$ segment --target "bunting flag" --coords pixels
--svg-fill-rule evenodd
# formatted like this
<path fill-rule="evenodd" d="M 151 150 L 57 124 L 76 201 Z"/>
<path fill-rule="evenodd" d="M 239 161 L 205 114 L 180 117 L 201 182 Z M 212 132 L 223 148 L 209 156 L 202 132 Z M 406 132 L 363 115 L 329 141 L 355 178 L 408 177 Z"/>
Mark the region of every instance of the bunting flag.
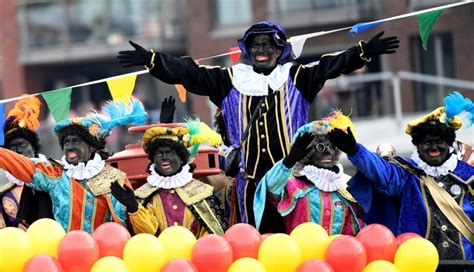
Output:
<path fill-rule="evenodd" d="M 3 146 L 4 144 L 4 134 L 5 116 L 5 104 L 7 103 L 0 103 L 0 146 Z"/>
<path fill-rule="evenodd" d="M 229 47 L 230 58 L 232 64 L 236 64 L 240 58 L 241 52 L 240 48 L 238 47 L 231 47 L 230 49 Z"/>
<path fill-rule="evenodd" d="M 175 86 L 179 96 L 180 100 L 184 103 L 186 103 L 186 90 L 183 85 L 180 84 L 176 84 Z"/>
<path fill-rule="evenodd" d="M 428 46 L 428 39 L 434 25 L 440 16 L 443 10 L 436 10 L 434 11 L 425 13 L 417 15 L 418 21 L 418 26 L 423 49 L 426 51 Z"/>
<path fill-rule="evenodd" d="M 113 99 L 113 100 L 118 101 L 122 101 L 128 103 L 132 94 L 134 89 L 137 76 L 138 75 L 130 75 L 130 76 L 114 78 L 106 81 Z"/>
<path fill-rule="evenodd" d="M 64 88 L 46 92 L 41 94 L 41 95 L 46 102 L 48 107 L 54 118 L 56 122 L 63 120 L 69 117 L 72 87 L 67 87 L 69 88 Z"/>
<path fill-rule="evenodd" d="M 349 31 L 349 36 L 354 36 L 359 33 L 368 29 L 375 27 L 384 23 L 383 21 L 376 21 L 374 22 L 366 22 L 358 23 L 351 27 L 351 28 Z"/>

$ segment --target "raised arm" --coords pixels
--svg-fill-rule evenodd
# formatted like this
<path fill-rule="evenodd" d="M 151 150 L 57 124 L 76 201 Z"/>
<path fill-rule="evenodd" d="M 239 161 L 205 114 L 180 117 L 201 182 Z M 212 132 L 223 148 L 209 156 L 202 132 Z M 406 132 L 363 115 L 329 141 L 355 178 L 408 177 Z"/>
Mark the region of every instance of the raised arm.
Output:
<path fill-rule="evenodd" d="M 24 156 L 4 148 L 0 148 L 0 168 L 1 168 L 7 171 L 16 178 L 22 181 L 27 182 L 32 182 L 33 176 L 36 170 L 34 162 L 30 159 Z"/>

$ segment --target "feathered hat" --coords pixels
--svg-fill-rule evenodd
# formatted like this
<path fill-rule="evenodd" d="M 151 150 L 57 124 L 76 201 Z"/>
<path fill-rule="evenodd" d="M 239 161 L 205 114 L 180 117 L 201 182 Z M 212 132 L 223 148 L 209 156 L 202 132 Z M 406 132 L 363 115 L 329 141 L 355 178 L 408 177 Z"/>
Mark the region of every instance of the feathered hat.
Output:
<path fill-rule="evenodd" d="M 474 122 L 474 103 L 469 99 L 463 97 L 461 93 L 455 91 L 444 98 L 444 107 L 440 107 L 428 114 L 411 121 L 406 125 L 405 131 L 408 135 L 412 135 L 413 129 L 419 125 L 423 123 L 430 122 L 439 122 L 454 130 L 455 131 L 462 127 L 462 122 L 459 116 L 462 112 L 467 112 L 468 126 L 471 126 Z"/>
<path fill-rule="evenodd" d="M 5 143 L 6 147 L 10 141 L 16 138 L 20 137 L 24 138 L 30 142 L 34 148 L 35 152 L 39 152 L 39 140 L 38 136 L 36 132 L 40 125 L 39 118 L 41 105 L 41 101 L 37 97 L 34 96 L 26 98 L 17 101 L 14 108 L 7 115 L 4 127 Z"/>
<path fill-rule="evenodd" d="M 146 153 L 149 145 L 149 144 L 158 139 L 169 139 L 175 141 L 180 142 L 187 147 L 191 157 L 193 157 L 197 152 L 200 144 L 208 144 L 212 146 L 217 146 L 222 143 L 222 139 L 220 135 L 198 119 L 190 119 L 182 126 L 172 128 L 159 126 L 150 128 L 145 131 L 142 141 L 142 145 Z"/>
<path fill-rule="evenodd" d="M 104 139 L 110 135 L 112 129 L 115 127 L 127 124 L 139 125 L 145 123 L 147 119 L 147 114 L 142 103 L 137 99 L 132 97 L 128 103 L 123 101 L 109 101 L 102 107 L 100 112 L 94 111 L 83 117 L 70 118 L 61 121 L 56 124 L 54 128 L 54 131 L 58 136 L 64 128 L 75 125 L 85 128 L 90 135 L 99 139 Z"/>

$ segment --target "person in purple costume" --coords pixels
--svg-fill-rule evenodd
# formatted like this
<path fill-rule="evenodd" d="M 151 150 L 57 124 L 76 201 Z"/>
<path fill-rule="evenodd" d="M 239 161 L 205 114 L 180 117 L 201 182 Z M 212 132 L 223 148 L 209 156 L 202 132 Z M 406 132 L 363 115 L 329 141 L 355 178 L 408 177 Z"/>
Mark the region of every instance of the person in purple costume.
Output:
<path fill-rule="evenodd" d="M 289 153 L 291 140 L 297 129 L 307 123 L 309 107 L 327 79 L 335 78 L 342 74 L 346 74 L 362 67 L 373 58 L 379 55 L 395 53 L 400 41 L 395 37 L 382 38 L 383 32 L 376 35 L 366 43 L 362 41 L 357 45 L 336 54 L 323 55 L 318 62 L 301 65 L 290 62 L 291 44 L 287 41 L 284 29 L 277 23 L 265 21 L 253 24 L 237 42 L 245 58 L 250 61 L 251 65 L 240 63 L 231 67 L 201 66 L 196 64 L 192 58 L 188 57 L 177 58 L 160 52 L 149 51 L 131 41 L 134 51 L 120 51 L 117 57 L 123 67 L 144 66 L 150 70 L 150 74 L 168 84 L 181 84 L 191 93 L 207 96 L 217 107 L 221 108 L 229 138 L 234 149 L 240 149 L 240 169 L 236 177 L 237 192 L 241 221 L 254 225 L 253 200 L 256 187 L 259 181 L 273 165 Z M 283 220 L 274 207 L 266 205 L 260 229 L 263 232 L 284 232 Z"/>

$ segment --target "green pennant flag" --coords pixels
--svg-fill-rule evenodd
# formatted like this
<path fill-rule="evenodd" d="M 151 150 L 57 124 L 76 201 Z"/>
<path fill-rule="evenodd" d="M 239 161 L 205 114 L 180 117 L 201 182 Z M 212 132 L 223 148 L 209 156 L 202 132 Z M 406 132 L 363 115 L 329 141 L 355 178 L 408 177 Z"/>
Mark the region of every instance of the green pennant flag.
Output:
<path fill-rule="evenodd" d="M 55 90 L 46 92 L 41 94 L 53 116 L 56 121 L 56 123 L 69 117 L 71 97 L 72 88 L 63 88 Z"/>
<path fill-rule="evenodd" d="M 422 45 L 425 51 L 427 50 L 429 36 L 431 32 L 434 25 L 438 19 L 441 14 L 443 10 L 437 10 L 425 13 L 424 13 L 417 15 L 418 20 L 418 24 L 420 36 L 422 41 Z"/>

